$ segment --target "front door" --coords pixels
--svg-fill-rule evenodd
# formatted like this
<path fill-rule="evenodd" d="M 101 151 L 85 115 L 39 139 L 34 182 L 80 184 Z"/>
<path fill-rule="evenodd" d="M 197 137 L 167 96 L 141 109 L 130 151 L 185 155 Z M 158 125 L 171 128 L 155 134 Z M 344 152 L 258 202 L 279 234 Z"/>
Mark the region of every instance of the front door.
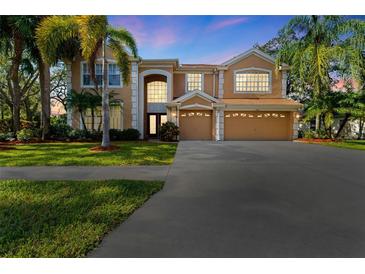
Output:
<path fill-rule="evenodd" d="M 167 122 L 167 115 L 163 113 L 155 113 L 151 114 L 151 113 L 147 115 L 148 117 L 148 137 L 153 138 L 158 138 L 160 135 L 160 128 L 163 123 Z"/>

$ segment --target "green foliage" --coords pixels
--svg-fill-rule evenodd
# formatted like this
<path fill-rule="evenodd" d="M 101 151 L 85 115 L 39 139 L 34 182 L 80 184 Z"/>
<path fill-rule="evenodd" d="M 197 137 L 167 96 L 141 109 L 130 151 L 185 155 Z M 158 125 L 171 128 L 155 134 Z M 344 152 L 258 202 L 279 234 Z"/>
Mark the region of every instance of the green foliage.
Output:
<path fill-rule="evenodd" d="M 0 133 L 0 142 L 4 142 L 9 140 L 9 139 L 13 138 L 12 134 L 10 133 Z"/>
<path fill-rule="evenodd" d="M 177 125 L 175 123 L 171 122 L 166 122 L 161 126 L 160 133 L 160 139 L 164 141 L 176 141 L 179 134 L 179 129 Z"/>
<path fill-rule="evenodd" d="M 2 205 L 0 209 L 1 230 L 0 245 L 0 257 L 82 257 L 98 245 L 105 234 L 125 220 L 155 193 L 162 189 L 164 182 L 154 181 L 150 182 L 126 180 L 88 181 L 37 181 L 15 180 L 1 180 L 0 185 L 0 198 Z"/>
<path fill-rule="evenodd" d="M 311 139 L 316 138 L 316 134 L 315 131 L 311 130 L 307 130 L 303 132 L 303 137 L 307 139 Z"/>
<path fill-rule="evenodd" d="M 11 122 L 12 124 L 11 118 L 7 118 L 9 119 L 1 119 L 0 122 L 0 133 L 6 133 L 11 131 Z"/>
<path fill-rule="evenodd" d="M 66 115 L 61 115 L 63 116 L 59 116 L 51 117 L 50 132 L 50 136 L 51 138 L 62 139 L 68 138 L 69 135 L 72 130 L 72 126 L 71 128 L 67 123 L 67 119 Z"/>
<path fill-rule="evenodd" d="M 136 129 L 130 128 L 122 131 L 122 136 L 121 134 L 122 139 L 120 140 L 128 140 L 126 141 L 138 140 L 140 136 L 140 132 Z"/>
<path fill-rule="evenodd" d="M 15 150 L 6 150 L 0 151 L 0 166 L 85 166 L 112 166 L 135 165 L 164 165 L 172 163 L 176 149 L 176 144 L 164 143 L 157 143 L 138 141 L 130 142 L 114 142 L 113 145 L 119 146 L 121 149 L 110 152 L 93 152 L 89 149 L 99 144 L 97 143 L 83 143 L 79 142 L 71 143 L 51 143 L 29 144 L 17 146 Z"/>
<path fill-rule="evenodd" d="M 34 138 L 34 134 L 33 130 L 25 128 L 26 129 L 23 129 L 17 132 L 16 135 L 18 140 L 23 142 L 27 142 L 33 139 Z"/>

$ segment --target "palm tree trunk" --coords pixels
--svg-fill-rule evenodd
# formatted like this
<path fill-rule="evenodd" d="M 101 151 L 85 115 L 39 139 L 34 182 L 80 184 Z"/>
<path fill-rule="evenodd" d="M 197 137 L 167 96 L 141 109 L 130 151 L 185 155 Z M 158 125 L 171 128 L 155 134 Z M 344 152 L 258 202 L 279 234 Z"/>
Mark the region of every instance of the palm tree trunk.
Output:
<path fill-rule="evenodd" d="M 361 118 L 359 120 L 359 132 L 358 139 L 359 141 L 362 137 L 363 130 L 365 121 Z"/>
<path fill-rule="evenodd" d="M 50 122 L 50 69 L 49 65 L 41 61 L 39 63 L 40 80 L 41 100 L 41 105 L 42 109 L 41 114 L 42 140 L 48 139 L 47 138 L 49 132 Z"/>
<path fill-rule="evenodd" d="M 102 107 L 103 115 L 102 113 L 103 125 L 103 135 L 101 147 L 109 147 L 110 145 L 110 135 L 109 137 L 110 122 L 109 111 L 110 113 L 109 104 L 109 92 L 107 86 L 107 71 L 106 50 L 106 39 L 104 39 L 103 42 L 103 48 L 102 46 L 103 54 L 103 78 Z"/>
<path fill-rule="evenodd" d="M 69 99 L 71 98 L 72 86 L 72 66 L 70 62 L 68 62 L 66 63 L 67 81 L 67 108 L 66 106 L 67 112 L 67 124 L 70 126 L 72 126 L 72 104 L 70 100 Z"/>

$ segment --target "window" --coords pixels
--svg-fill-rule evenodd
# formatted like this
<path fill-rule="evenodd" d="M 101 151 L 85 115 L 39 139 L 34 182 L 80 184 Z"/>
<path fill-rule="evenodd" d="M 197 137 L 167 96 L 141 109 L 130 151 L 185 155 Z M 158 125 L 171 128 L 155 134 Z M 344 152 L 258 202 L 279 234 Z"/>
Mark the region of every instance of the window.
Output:
<path fill-rule="evenodd" d="M 84 62 L 82 64 L 82 86 L 94 86 L 94 84 L 92 80 L 91 81 L 91 77 L 88 64 Z M 95 64 L 95 72 L 97 81 L 99 86 L 101 86 L 103 83 L 103 77 L 102 64 Z"/>
<path fill-rule="evenodd" d="M 271 76 L 269 72 L 265 72 L 260 71 L 256 72 L 237 72 L 235 75 L 235 92 L 260 93 L 269 93 L 271 88 Z"/>
<path fill-rule="evenodd" d="M 167 83 L 162 81 L 155 81 L 147 83 L 147 102 L 150 103 L 163 103 L 167 102 Z"/>
<path fill-rule="evenodd" d="M 188 73 L 186 76 L 186 90 L 187 92 L 196 91 L 194 90 L 202 91 L 203 81 L 202 82 L 203 74 L 199 73 Z"/>
<path fill-rule="evenodd" d="M 117 64 L 108 64 L 108 84 L 109 86 L 113 86 L 120 87 L 121 85 L 121 77 L 119 67 L 118 68 Z"/>

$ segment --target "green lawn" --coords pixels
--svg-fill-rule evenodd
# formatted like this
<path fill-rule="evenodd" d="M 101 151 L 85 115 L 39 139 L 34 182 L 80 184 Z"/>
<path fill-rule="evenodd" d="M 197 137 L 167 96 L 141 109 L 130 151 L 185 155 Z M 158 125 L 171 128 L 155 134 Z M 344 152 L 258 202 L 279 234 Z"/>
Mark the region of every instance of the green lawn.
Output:
<path fill-rule="evenodd" d="M 116 142 L 112 145 L 118 145 L 121 150 L 110 152 L 92 152 L 88 149 L 101 144 L 98 143 L 51 143 L 37 144 L 17 145 L 15 150 L 0 150 L 0 166 L 51 166 L 90 165 L 108 166 L 129 165 L 163 165 L 172 163 L 176 149 L 177 144 L 165 143 L 157 143 L 138 141 L 132 142 Z"/>
<path fill-rule="evenodd" d="M 360 150 L 365 150 L 365 140 L 346 140 L 348 141 L 337 142 L 323 143 L 319 143 L 324 145 L 331 146 L 341 148 L 353 149 Z"/>
<path fill-rule="evenodd" d="M 14 180 L 1 180 L 0 185 L 0 257 L 83 257 L 98 244 L 106 233 L 126 219 L 152 195 L 160 190 L 163 186 L 163 182 L 151 182 L 120 180 L 98 181 L 36 181 Z"/>

